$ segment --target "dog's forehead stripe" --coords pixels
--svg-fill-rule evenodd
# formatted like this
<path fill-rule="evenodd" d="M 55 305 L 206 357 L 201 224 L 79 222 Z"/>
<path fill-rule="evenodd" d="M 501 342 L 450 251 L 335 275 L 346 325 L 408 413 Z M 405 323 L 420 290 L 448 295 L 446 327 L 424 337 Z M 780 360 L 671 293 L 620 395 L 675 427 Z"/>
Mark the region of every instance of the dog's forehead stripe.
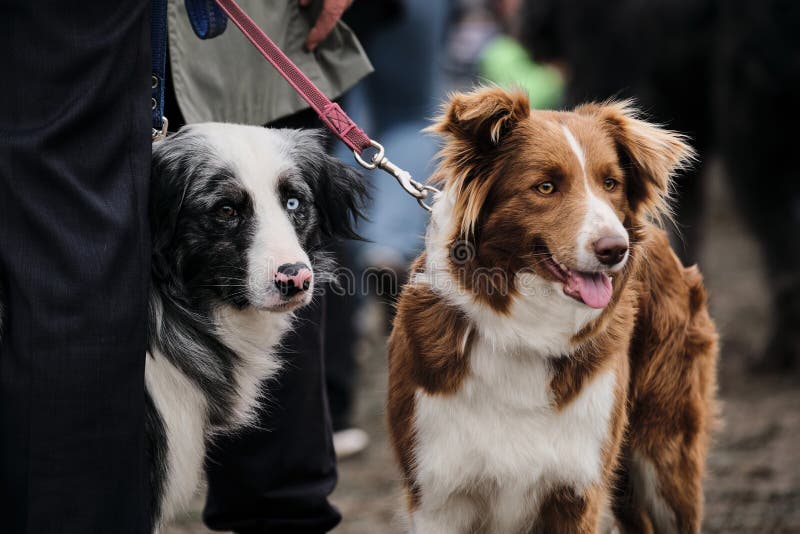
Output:
<path fill-rule="evenodd" d="M 573 134 L 566 125 L 562 125 L 562 129 L 569 144 L 571 148 L 575 154 L 579 162 L 584 175 L 586 174 L 586 166 L 585 153 L 577 140 Z"/>

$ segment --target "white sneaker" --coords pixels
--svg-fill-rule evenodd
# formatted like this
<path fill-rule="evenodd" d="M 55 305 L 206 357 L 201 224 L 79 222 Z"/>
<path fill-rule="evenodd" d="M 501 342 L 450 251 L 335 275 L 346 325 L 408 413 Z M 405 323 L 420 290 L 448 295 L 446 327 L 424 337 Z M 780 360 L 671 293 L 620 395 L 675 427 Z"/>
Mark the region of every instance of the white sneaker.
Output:
<path fill-rule="evenodd" d="M 358 454 L 364 450 L 369 444 L 369 438 L 365 431 L 358 428 L 350 428 L 333 433 L 333 444 L 337 459 L 341 460 Z"/>

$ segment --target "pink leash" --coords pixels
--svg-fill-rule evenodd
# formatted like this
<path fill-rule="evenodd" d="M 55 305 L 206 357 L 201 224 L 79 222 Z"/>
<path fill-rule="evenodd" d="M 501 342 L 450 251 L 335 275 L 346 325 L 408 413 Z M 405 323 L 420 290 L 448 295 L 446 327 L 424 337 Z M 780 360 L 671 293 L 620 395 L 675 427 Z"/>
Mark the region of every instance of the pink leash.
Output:
<path fill-rule="evenodd" d="M 424 202 L 429 194 L 439 192 L 435 188 L 415 181 L 408 172 L 396 166 L 386 158 L 384 147 L 379 143 L 369 138 L 366 133 L 355 124 L 339 105 L 331 101 L 283 52 L 257 25 L 234 0 L 214 0 L 218 5 L 264 57 L 314 110 L 326 127 L 353 151 L 356 161 L 365 168 L 370 170 L 380 168 L 395 177 L 405 191 L 414 197 L 422 207 L 430 212 L 430 206 Z M 360 155 L 371 146 L 378 151 L 373 155 L 370 162 L 365 161 Z"/>

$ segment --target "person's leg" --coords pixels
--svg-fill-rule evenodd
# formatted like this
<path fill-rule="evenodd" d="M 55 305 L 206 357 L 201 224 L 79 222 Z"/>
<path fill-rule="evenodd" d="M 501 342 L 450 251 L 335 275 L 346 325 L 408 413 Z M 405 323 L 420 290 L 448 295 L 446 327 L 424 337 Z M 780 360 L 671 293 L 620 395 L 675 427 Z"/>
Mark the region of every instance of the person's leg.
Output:
<path fill-rule="evenodd" d="M 350 428 L 352 421 L 355 388 L 358 369 L 355 353 L 358 334 L 355 323 L 360 299 L 357 274 L 357 269 L 353 263 L 353 247 L 348 244 L 340 244 L 336 248 L 336 257 L 339 263 L 337 270 L 343 273 L 345 277 L 337 288 L 326 287 L 325 303 L 327 320 L 326 329 L 328 333 L 325 340 L 326 370 L 326 386 L 334 433 Z"/>
<path fill-rule="evenodd" d="M 146 314 L 150 256 L 147 210 L 150 163 L 150 55 L 148 2 L 139 0 L 103 1 L 54 1 L 14 0 L 0 3 L 0 47 L 4 55 L 3 82 L 0 86 L 0 280 L 6 313 L 0 345 L 0 503 L 3 533 L 142 533 L 151 530 L 147 522 L 148 497 L 144 453 L 144 363 L 146 347 Z"/>
<path fill-rule="evenodd" d="M 322 348 L 325 303 L 318 300 L 299 312 L 296 330 L 285 339 L 281 356 L 285 363 L 282 372 L 269 384 L 267 398 L 255 426 L 233 435 L 221 437 L 211 446 L 206 465 L 209 488 L 203 519 L 209 527 L 218 530 L 232 530 L 238 533 L 320 533 L 329 531 L 340 522 L 341 515 L 327 500 L 337 481 L 336 464 L 331 439 L 331 426 L 325 391 L 325 378 Z"/>

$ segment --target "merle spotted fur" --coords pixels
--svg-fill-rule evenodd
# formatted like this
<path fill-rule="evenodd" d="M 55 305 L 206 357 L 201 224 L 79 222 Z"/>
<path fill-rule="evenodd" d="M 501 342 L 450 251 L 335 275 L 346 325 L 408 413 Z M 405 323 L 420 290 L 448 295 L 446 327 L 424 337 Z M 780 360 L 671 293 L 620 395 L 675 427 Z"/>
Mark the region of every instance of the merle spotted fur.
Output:
<path fill-rule="evenodd" d="M 199 387 L 209 401 L 209 423 L 215 430 L 226 430 L 235 398 L 233 372 L 240 356 L 209 329 L 212 310 L 222 302 L 242 309 L 250 305 L 242 291 L 237 291 L 235 281 L 240 280 L 254 233 L 252 218 L 253 202 L 230 169 L 201 138 L 182 132 L 154 150 L 150 218 L 153 243 L 152 283 L 149 343 L 167 358 Z M 278 193 L 283 199 L 290 194 L 303 198 L 302 207 L 290 216 L 299 241 L 311 260 L 316 279 L 324 278 L 324 271 L 330 268 L 329 255 L 324 245 L 334 239 L 358 237 L 353 224 L 361 216 L 366 190 L 359 173 L 326 154 L 316 133 L 298 130 L 279 130 L 291 147 L 290 159 L 296 163 L 295 173 L 280 183 Z M 149 395 L 147 409 L 148 452 L 153 490 L 153 517 L 159 518 L 165 474 L 163 470 L 166 443 L 163 438 L 164 426 Z M 234 228 L 208 216 L 208 207 L 222 201 L 234 201 L 243 221 Z"/>

